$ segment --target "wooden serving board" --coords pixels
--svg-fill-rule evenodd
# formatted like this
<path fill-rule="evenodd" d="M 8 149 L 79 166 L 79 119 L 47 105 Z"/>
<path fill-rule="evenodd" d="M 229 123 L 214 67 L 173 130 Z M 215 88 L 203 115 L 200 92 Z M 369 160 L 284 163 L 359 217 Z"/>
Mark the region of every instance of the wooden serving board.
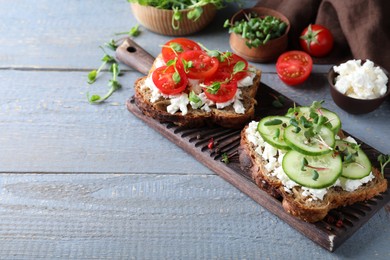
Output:
<path fill-rule="evenodd" d="M 158 132 L 180 147 L 210 169 L 274 214 L 313 241 L 332 252 L 351 236 L 379 210 L 390 201 L 390 187 L 382 194 L 370 200 L 345 207 L 332 210 L 324 220 L 314 223 L 307 223 L 287 213 L 282 207 L 281 201 L 271 196 L 257 186 L 249 175 L 240 168 L 238 157 L 238 149 L 240 141 L 240 130 L 222 128 L 217 126 L 192 129 L 179 127 L 170 123 L 162 123 L 144 115 L 134 103 L 131 97 L 127 102 L 128 110 Z M 261 82 L 256 99 L 261 101 L 256 109 L 255 120 L 265 116 L 285 114 L 288 108 L 293 106 L 294 102 Z M 140 47 L 131 41 L 125 41 L 117 56 L 123 62 L 133 67 L 129 62 L 126 52 L 136 53 Z M 359 139 L 354 138 L 359 142 L 375 167 L 379 167 L 376 158 L 380 153 L 375 149 L 363 143 Z M 284 107 L 275 109 L 271 102 L 278 96 L 283 96 L 285 100 Z M 390 167 L 386 167 L 385 176 L 390 183 Z M 214 147 L 209 149 L 208 144 L 211 138 L 214 140 Z M 229 163 L 222 162 L 223 155 L 227 155 Z M 144 64 L 140 71 L 144 73 L 149 65 Z M 340 226 L 339 219 L 343 219 Z"/>

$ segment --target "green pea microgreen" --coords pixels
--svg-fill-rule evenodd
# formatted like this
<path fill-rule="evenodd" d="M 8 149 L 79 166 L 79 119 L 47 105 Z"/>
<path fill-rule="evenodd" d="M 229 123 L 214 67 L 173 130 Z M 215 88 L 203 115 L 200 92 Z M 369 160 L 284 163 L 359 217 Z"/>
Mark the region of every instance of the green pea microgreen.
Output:
<path fill-rule="evenodd" d="M 388 163 L 390 163 L 390 154 L 384 155 L 386 154 L 380 154 L 377 159 L 380 164 L 381 170 L 382 175 L 384 175 L 385 168 Z"/>

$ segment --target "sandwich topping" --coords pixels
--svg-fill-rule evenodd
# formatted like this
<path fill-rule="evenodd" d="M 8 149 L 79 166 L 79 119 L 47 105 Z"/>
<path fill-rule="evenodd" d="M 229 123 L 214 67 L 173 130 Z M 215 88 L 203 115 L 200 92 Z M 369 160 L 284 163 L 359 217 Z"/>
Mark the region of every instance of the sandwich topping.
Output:
<path fill-rule="evenodd" d="M 353 191 L 375 178 L 371 171 L 371 162 L 352 137 L 341 138 L 337 134 L 341 126 L 338 116 L 332 112 L 322 108 L 319 102 L 314 102 L 311 107 L 296 107 L 290 110 L 286 116 L 272 116 L 264 118 L 258 122 L 252 121 L 246 130 L 246 136 L 264 162 L 265 173 L 280 180 L 286 192 L 291 193 L 294 187 L 301 187 L 302 195 L 306 197 L 308 201 L 317 200 L 322 200 L 330 188 L 339 187 L 346 191 Z"/>
<path fill-rule="evenodd" d="M 209 50 L 197 43 L 185 38 L 177 38 L 166 43 L 162 48 L 162 54 L 158 56 L 154 64 L 154 70 L 150 72 L 142 87 L 151 91 L 150 102 L 155 102 L 161 99 L 169 100 L 170 104 L 167 107 L 167 112 L 173 114 L 179 111 L 185 116 L 188 112 L 189 108 L 210 112 L 212 107 L 220 109 L 231 106 L 237 114 L 245 114 L 245 108 L 243 104 L 242 89 L 246 87 L 252 86 L 256 73 L 255 68 L 248 65 L 246 60 L 235 54 L 228 52 L 221 52 L 213 50 Z"/>

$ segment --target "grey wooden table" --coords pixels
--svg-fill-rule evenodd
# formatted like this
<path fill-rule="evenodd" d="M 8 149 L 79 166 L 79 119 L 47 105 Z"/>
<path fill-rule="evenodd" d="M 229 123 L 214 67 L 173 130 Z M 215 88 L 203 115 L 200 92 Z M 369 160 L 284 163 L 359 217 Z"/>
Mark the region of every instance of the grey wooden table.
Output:
<path fill-rule="evenodd" d="M 136 22 L 125 0 L 35 0 L 0 0 L 0 233 L 0 259 L 76 258 L 81 259 L 275 259 L 279 258 L 322 259 L 390 259 L 390 204 L 382 209 L 334 253 L 330 253 L 305 237 L 259 205 L 128 112 L 124 104 L 133 93 L 133 82 L 142 75 L 123 65 L 124 75 L 120 78 L 123 88 L 102 105 L 90 105 L 86 98 L 86 92 L 103 93 L 107 90 L 108 72 L 90 87 L 85 81 L 89 71 L 98 67 L 103 53 L 98 47 L 114 37 L 114 33 L 129 30 Z M 343 122 L 343 129 L 384 153 L 390 153 L 390 99 L 378 110 L 367 115 L 354 116 L 340 110 L 331 100 L 325 74 L 331 65 L 315 66 L 313 75 L 302 87 L 292 88 L 281 83 L 275 73 L 274 64 L 256 64 L 263 72 L 262 82 L 305 106 L 315 100 L 325 99 L 327 108 L 338 112 Z M 211 48 L 229 50 L 228 33 L 221 29 L 223 22 L 235 10 L 231 7 L 219 13 L 213 25 L 191 38 L 204 43 Z M 171 38 L 142 30 L 142 34 L 135 40 L 152 54 L 158 55 L 159 45 Z M 247 6 L 253 5 L 254 1 L 246 1 Z"/>

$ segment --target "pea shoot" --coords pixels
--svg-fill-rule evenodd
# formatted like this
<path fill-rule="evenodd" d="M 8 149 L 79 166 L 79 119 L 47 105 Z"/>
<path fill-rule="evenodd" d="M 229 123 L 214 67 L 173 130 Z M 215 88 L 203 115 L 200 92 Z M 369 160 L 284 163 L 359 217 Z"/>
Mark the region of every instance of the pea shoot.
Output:
<path fill-rule="evenodd" d="M 384 155 L 385 154 L 380 154 L 382 155 L 379 155 L 377 159 L 380 164 L 381 170 L 382 175 L 384 175 L 384 171 L 387 164 L 390 163 L 390 154 Z"/>
<path fill-rule="evenodd" d="M 138 24 L 130 28 L 130 30 L 125 32 L 116 33 L 115 35 L 128 35 L 130 37 L 136 37 L 140 35 L 141 31 L 139 30 L 139 26 Z"/>
<path fill-rule="evenodd" d="M 101 71 L 107 64 L 111 64 L 115 62 L 115 58 L 111 56 L 106 53 L 105 54 L 101 60 L 102 60 L 102 64 L 100 66 L 97 70 L 92 70 L 88 75 L 88 82 L 89 84 L 93 84 L 95 82 Z M 104 52 L 104 49 L 103 50 Z"/>
<path fill-rule="evenodd" d="M 109 70 L 113 77 L 109 80 L 108 85 L 110 88 L 108 92 L 102 98 L 100 95 L 94 94 L 90 96 L 87 92 L 87 97 L 88 101 L 92 104 L 96 104 L 101 103 L 107 99 L 116 91 L 122 87 L 118 80 L 118 78 L 121 74 L 118 63 L 115 58 L 107 53 L 104 48 L 105 47 L 110 50 L 114 51 L 118 48 L 117 41 L 118 40 L 112 39 L 110 41 L 104 44 L 104 47 L 101 46 L 99 47 L 103 50 L 104 54 L 103 58 L 101 59 L 102 63 L 98 69 L 90 71 L 88 74 L 88 83 L 91 84 L 95 83 L 102 70 L 107 66 L 109 66 Z M 116 33 L 115 35 L 120 35 L 125 34 L 131 37 L 137 37 L 140 33 L 139 26 L 138 24 L 134 26 L 127 32 Z"/>
<path fill-rule="evenodd" d="M 269 40 L 277 38 L 281 36 L 285 33 L 287 28 L 287 24 L 283 21 L 273 16 L 257 17 L 257 15 L 253 13 L 246 14 L 245 12 L 245 17 L 242 19 L 233 23 L 229 19 L 224 22 L 224 28 L 229 28 L 229 33 L 234 33 L 239 35 L 246 40 L 246 45 L 250 48 L 254 47 L 255 49 L 261 45 L 265 45 Z"/>
<path fill-rule="evenodd" d="M 113 93 L 122 87 L 120 83 L 118 82 L 117 77 L 119 76 L 120 72 L 119 67 L 117 62 L 113 62 L 110 68 L 110 72 L 112 73 L 112 78 L 109 82 L 110 89 L 109 90 L 105 96 L 101 97 L 99 95 L 95 94 L 91 96 L 89 96 L 89 92 L 87 95 L 88 99 L 91 104 L 95 104 L 100 103 L 104 101 L 110 97 Z"/>
<path fill-rule="evenodd" d="M 183 10 L 188 10 L 186 18 L 187 17 L 189 20 L 196 21 L 202 16 L 204 11 L 203 8 L 205 5 L 210 4 L 214 5 L 218 10 L 224 7 L 226 3 L 236 2 L 240 4 L 242 0 L 183 0 L 179 1 L 175 0 L 128 0 L 128 2 L 133 3 L 137 3 L 141 5 L 147 6 L 151 6 L 160 9 L 172 10 L 173 14 L 171 24 L 172 28 L 176 30 L 180 30 L 180 22 L 183 18 Z"/>

